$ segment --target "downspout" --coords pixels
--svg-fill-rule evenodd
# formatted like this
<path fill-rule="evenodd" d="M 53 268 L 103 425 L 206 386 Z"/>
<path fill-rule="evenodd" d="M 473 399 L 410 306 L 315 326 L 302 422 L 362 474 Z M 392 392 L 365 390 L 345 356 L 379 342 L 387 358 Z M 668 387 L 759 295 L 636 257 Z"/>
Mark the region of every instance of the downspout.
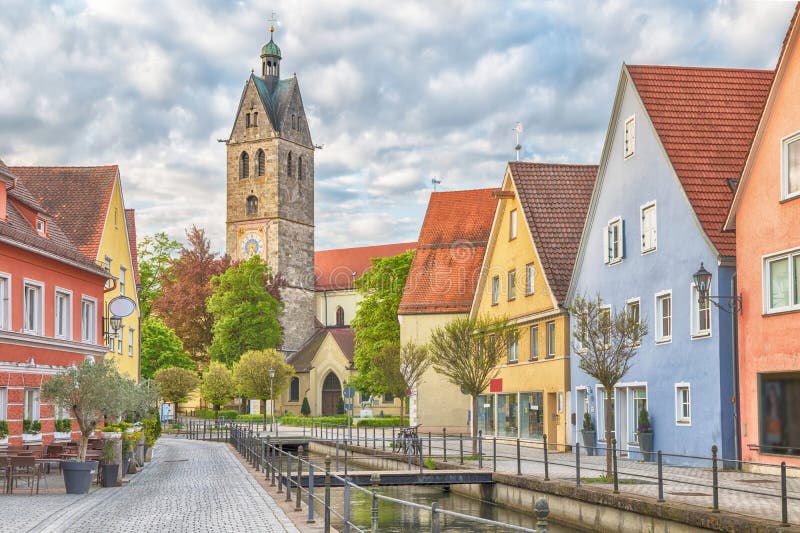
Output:
<path fill-rule="evenodd" d="M 741 437 L 739 395 L 739 377 L 738 354 L 738 315 L 741 311 L 740 304 L 737 304 L 732 314 L 731 335 L 732 347 L 731 351 L 732 355 L 733 399 L 732 397 L 735 433 L 734 444 L 734 448 L 735 456 L 738 461 L 742 460 L 741 447 Z M 738 294 L 738 290 L 736 278 L 737 275 L 735 270 L 730 281 L 731 294 L 735 296 Z M 742 469 L 742 462 L 737 462 L 738 469 Z"/>

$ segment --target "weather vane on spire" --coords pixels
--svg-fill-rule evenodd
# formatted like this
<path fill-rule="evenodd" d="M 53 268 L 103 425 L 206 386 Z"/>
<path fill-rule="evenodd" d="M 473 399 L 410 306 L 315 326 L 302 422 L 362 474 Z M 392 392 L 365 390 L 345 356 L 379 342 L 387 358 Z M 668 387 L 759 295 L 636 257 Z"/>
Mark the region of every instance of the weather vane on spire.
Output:
<path fill-rule="evenodd" d="M 279 25 L 277 17 L 277 13 L 274 11 L 272 11 L 271 16 L 271 18 L 267 20 L 270 24 L 269 28 L 270 34 L 274 33 L 276 24 L 277 25 Z"/>

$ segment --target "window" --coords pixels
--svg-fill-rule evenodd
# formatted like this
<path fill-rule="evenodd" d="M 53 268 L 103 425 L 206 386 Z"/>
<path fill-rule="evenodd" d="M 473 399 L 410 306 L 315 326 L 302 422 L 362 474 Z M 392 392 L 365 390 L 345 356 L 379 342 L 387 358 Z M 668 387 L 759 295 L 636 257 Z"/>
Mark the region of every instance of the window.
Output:
<path fill-rule="evenodd" d="M 249 176 L 249 156 L 246 152 L 242 152 L 240 156 L 239 165 L 239 175 L 240 179 L 247 179 Z"/>
<path fill-rule="evenodd" d="M 514 240 L 517 236 L 517 211 L 518 210 L 514 209 L 510 211 L 509 220 L 509 240 Z"/>
<path fill-rule="evenodd" d="M 256 156 L 256 176 L 264 176 L 265 172 L 265 153 L 263 149 L 258 149 Z"/>
<path fill-rule="evenodd" d="M 765 279 L 764 304 L 766 312 L 777 312 L 795 310 L 800 310 L 800 250 L 795 250 L 789 253 L 765 259 L 764 273 Z"/>
<path fill-rule="evenodd" d="M 115 344 L 116 332 L 113 328 L 109 328 L 108 335 L 108 346 L 109 352 L 113 352 L 115 348 L 116 342 Z"/>
<path fill-rule="evenodd" d="M 624 158 L 626 159 L 634 155 L 635 149 L 635 117 L 633 116 L 625 120 L 624 139 Z"/>
<path fill-rule="evenodd" d="M 24 396 L 24 413 L 23 418 L 30 420 L 40 420 L 40 393 L 39 389 L 25 389 Z"/>
<path fill-rule="evenodd" d="M 492 279 L 492 305 L 497 305 L 499 301 L 499 276 L 494 276 Z"/>
<path fill-rule="evenodd" d="M 251 216 L 257 214 L 258 208 L 258 200 L 256 196 L 252 195 L 247 197 L 246 202 L 246 215 Z"/>
<path fill-rule="evenodd" d="M 690 385 L 687 383 L 680 383 L 675 385 L 676 391 L 676 424 L 691 424 L 691 408 Z"/>
<path fill-rule="evenodd" d="M 639 298 L 635 298 L 626 301 L 626 311 L 628 318 L 633 320 L 637 324 L 641 322 L 640 313 L 640 302 Z M 641 344 L 640 340 L 635 345 Z"/>
<path fill-rule="evenodd" d="M 252 114 L 248 113 L 246 115 L 246 128 L 252 127 L 251 126 L 251 115 Z"/>
<path fill-rule="evenodd" d="M 516 272 L 517 271 L 513 270 L 508 272 L 508 300 L 510 301 L 515 299 L 516 293 L 515 287 L 516 283 Z"/>
<path fill-rule="evenodd" d="M 516 335 L 510 335 L 507 340 L 507 354 L 509 363 L 516 363 L 518 360 L 518 340 Z"/>
<path fill-rule="evenodd" d="M 345 326 L 344 312 L 343 308 L 341 306 L 337 306 L 336 311 L 336 325 L 339 326 Z"/>
<path fill-rule="evenodd" d="M 0 275 L 0 330 L 11 330 L 11 310 L 10 299 L 11 295 L 10 288 L 11 287 L 10 280 L 10 276 L 6 275 Z"/>
<path fill-rule="evenodd" d="M 657 229 L 656 214 L 656 203 L 651 203 L 641 207 L 641 252 L 644 254 L 655 250 L 657 246 L 656 229 Z"/>
<path fill-rule="evenodd" d="M 55 294 L 55 310 L 54 308 L 55 324 L 54 333 L 57 338 L 67 339 L 71 339 L 71 295 L 67 292 L 57 290 Z"/>
<path fill-rule="evenodd" d="M 121 355 L 123 352 L 123 344 L 124 328 L 123 328 L 118 331 L 117 340 L 117 345 L 116 349 L 117 353 Z"/>
<path fill-rule="evenodd" d="M 609 222 L 603 233 L 604 239 L 604 261 L 606 264 L 615 263 L 622 260 L 625 256 L 624 221 L 618 217 Z"/>
<path fill-rule="evenodd" d="M 7 394 L 7 388 L 0 388 L 0 420 L 7 420 L 7 409 L 8 405 Z"/>
<path fill-rule="evenodd" d="M 293 153 L 289 152 L 287 160 L 287 175 L 292 177 L 293 173 L 293 169 L 292 154 Z"/>
<path fill-rule="evenodd" d="M 252 123 L 253 127 L 257 127 L 258 125 L 258 112 L 254 112 L 253 115 L 253 121 Z"/>
<path fill-rule="evenodd" d="M 296 115 L 292 115 L 291 120 L 291 127 L 293 130 L 296 129 Z"/>
<path fill-rule="evenodd" d="M 547 353 L 547 357 L 550 358 L 554 357 L 556 353 L 555 325 L 555 321 L 548 321 L 546 325 L 546 337 Z"/>
<path fill-rule="evenodd" d="M 800 195 L 800 132 L 795 134 L 783 140 L 782 147 L 782 199 L 788 199 Z"/>
<path fill-rule="evenodd" d="M 124 266 L 120 266 L 119 285 L 120 295 L 125 295 L 126 287 L 126 269 Z"/>
<path fill-rule="evenodd" d="M 630 424 L 628 434 L 630 437 L 630 444 L 638 445 L 638 422 L 640 413 L 647 408 L 647 401 L 646 390 L 644 387 L 630 388 L 630 392 L 632 399 L 632 415 L 630 418 Z"/>
<path fill-rule="evenodd" d="M 603 343 L 606 347 L 610 346 L 611 341 L 612 327 L 611 307 L 601 307 L 598 316 L 600 328 L 602 329 Z"/>
<path fill-rule="evenodd" d="M 394 395 L 390 394 L 384 394 L 383 397 L 383 403 L 387 404 L 389 403 L 393 403 L 394 401 Z"/>
<path fill-rule="evenodd" d="M 303 163 L 302 156 L 299 156 L 298 159 L 298 179 L 302 179 L 303 175 Z"/>
<path fill-rule="evenodd" d="M 299 378 L 295 376 L 296 377 L 292 377 L 290 384 L 289 397 L 289 402 L 299 402 L 300 388 L 300 383 Z"/>
<path fill-rule="evenodd" d="M 800 419 L 797 415 L 797 399 L 800 395 L 800 371 L 782 373 L 768 373 L 758 374 L 759 416 L 759 443 L 761 447 L 760 452 L 765 453 L 795 455 L 800 447 Z"/>
<path fill-rule="evenodd" d="M 535 264 L 531 263 L 526 266 L 526 295 L 530 295 L 534 294 L 535 287 L 534 286 L 535 270 L 534 265 Z"/>
<path fill-rule="evenodd" d="M 36 227 L 37 231 L 39 234 L 44 236 L 46 233 L 46 223 L 45 221 L 41 219 L 37 219 L 36 222 Z"/>
<path fill-rule="evenodd" d="M 530 327 L 530 360 L 538 360 L 539 356 L 539 325 L 537 324 Z"/>
<path fill-rule="evenodd" d="M 699 293 L 695 284 L 691 284 L 691 291 L 690 299 L 691 309 L 691 335 L 694 337 L 706 336 L 710 335 L 711 330 L 710 317 L 710 300 L 706 297 L 701 305 L 699 301 Z"/>
<path fill-rule="evenodd" d="M 128 354 L 131 358 L 134 354 L 134 331 L 136 331 L 132 328 L 129 328 L 128 347 Z"/>
<path fill-rule="evenodd" d="M 33 282 L 24 282 L 23 304 L 24 324 L 24 332 L 42 335 L 42 320 L 43 312 L 42 297 L 43 289 L 41 285 Z"/>
<path fill-rule="evenodd" d="M 615 402 L 616 390 L 612 391 L 612 395 L 609 399 L 605 389 L 598 385 L 596 394 L 597 402 L 596 410 L 597 408 L 597 440 L 605 442 L 606 441 L 605 422 L 605 405 L 607 400 L 610 401 L 611 421 L 610 419 L 611 437 L 615 439 Z"/>
<path fill-rule="evenodd" d="M 93 300 L 83 299 L 81 302 L 81 338 L 82 342 L 95 343 L 97 338 L 96 331 L 96 323 L 97 317 L 96 308 L 96 304 Z"/>
<path fill-rule="evenodd" d="M 671 290 L 656 294 L 656 343 L 671 341 L 672 327 L 672 321 Z"/>

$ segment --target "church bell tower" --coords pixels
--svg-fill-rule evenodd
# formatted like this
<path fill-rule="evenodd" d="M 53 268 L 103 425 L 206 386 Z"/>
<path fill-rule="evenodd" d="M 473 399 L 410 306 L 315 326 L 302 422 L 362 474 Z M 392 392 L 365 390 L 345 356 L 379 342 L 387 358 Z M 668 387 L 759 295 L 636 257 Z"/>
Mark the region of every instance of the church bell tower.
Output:
<path fill-rule="evenodd" d="M 233 259 L 244 260 L 254 255 L 260 255 L 272 269 L 273 274 L 281 273 L 286 282 L 280 293 L 284 304 L 282 351 L 289 353 L 298 350 L 314 331 L 314 150 L 303 105 L 297 77 L 280 79 L 281 52 L 273 37 L 274 27 L 270 27 L 270 40 L 261 50 L 261 76 L 252 72 L 245 84 L 227 146 L 227 199 L 226 244 L 227 252 Z"/>

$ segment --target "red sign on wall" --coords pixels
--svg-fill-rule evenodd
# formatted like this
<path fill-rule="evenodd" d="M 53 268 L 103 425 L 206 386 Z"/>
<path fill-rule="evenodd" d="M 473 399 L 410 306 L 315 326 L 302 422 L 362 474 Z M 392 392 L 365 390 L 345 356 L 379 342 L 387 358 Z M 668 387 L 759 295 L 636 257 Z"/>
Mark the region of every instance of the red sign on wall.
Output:
<path fill-rule="evenodd" d="M 503 379 L 501 378 L 495 378 L 497 379 L 492 379 L 490 382 L 490 392 L 502 392 L 503 388 Z"/>

